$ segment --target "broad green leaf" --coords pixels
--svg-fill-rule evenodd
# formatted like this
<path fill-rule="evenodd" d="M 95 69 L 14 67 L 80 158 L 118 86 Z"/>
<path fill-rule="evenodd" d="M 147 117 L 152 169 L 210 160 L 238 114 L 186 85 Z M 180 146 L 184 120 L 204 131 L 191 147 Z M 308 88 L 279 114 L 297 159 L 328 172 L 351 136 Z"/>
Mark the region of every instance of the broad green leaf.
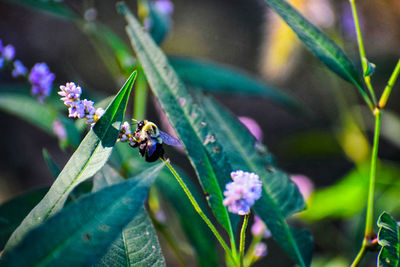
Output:
<path fill-rule="evenodd" d="M 233 68 L 233 67 L 209 61 L 185 57 L 171 56 L 169 58 L 170 63 L 182 80 L 189 85 L 199 88 L 205 91 L 209 91 L 217 93 L 236 94 L 246 95 L 260 97 L 264 97 L 283 107 L 293 111 L 304 111 L 304 110 L 297 101 L 288 95 L 272 86 L 265 83 L 242 70 Z"/>
<path fill-rule="evenodd" d="M 400 229 L 399 222 L 395 221 L 388 213 L 384 212 L 380 215 L 377 223 L 379 228 L 378 237 L 378 243 L 382 246 L 378 256 L 378 260 L 377 265 L 380 267 L 395 267 L 399 266 L 400 258 Z"/>
<path fill-rule="evenodd" d="M 56 119 L 57 115 L 56 111 L 47 105 L 39 103 L 34 97 L 22 93 L 0 92 L 0 109 L 8 113 L 12 114 L 21 118 L 27 121 L 43 130 L 52 135 L 54 135 L 53 130 L 53 121 Z"/>
<path fill-rule="evenodd" d="M 106 110 L 104 114 L 101 118 L 89 132 L 81 143 L 51 187 L 49 191 L 39 204 L 32 210 L 13 234 L 7 244 L 5 249 L 9 249 L 17 244 L 28 231 L 45 220 L 57 211 L 61 209 L 70 192 L 79 184 L 92 176 L 103 167 L 111 153 L 114 145 L 118 137 L 120 127 L 125 111 L 130 92 L 136 76 L 136 72 L 134 72 L 127 81 L 113 101 Z"/>
<path fill-rule="evenodd" d="M 149 188 L 157 176 L 160 170 L 164 167 L 165 163 L 155 166 L 125 182 L 108 187 L 95 193 L 90 194 L 71 204 L 26 234 L 22 241 L 13 248 L 5 253 L 2 258 L 2 265 L 7 266 L 89 266 L 98 262 L 126 225 L 142 211 L 143 204 L 147 196 Z M 162 257 L 153 262 L 164 261 Z M 153 248 L 151 243 L 145 245 Z"/>
<path fill-rule="evenodd" d="M 48 188 L 40 188 L 23 194 L 4 203 L 0 204 L 0 250 L 2 250 L 6 243 L 9 238 L 13 232 L 18 226 L 24 218 L 37 203 L 41 200 L 48 190 Z"/>
<path fill-rule="evenodd" d="M 290 4 L 283 0 L 265 0 L 266 3 L 288 24 L 310 51 L 328 67 L 332 71 L 344 79 L 354 84 L 363 96 L 367 96 L 367 95 L 364 89 L 363 81 L 361 75 L 356 70 L 352 63 L 345 54 L 341 48 L 340 48 L 320 30 L 305 18 L 294 8 Z"/>
<path fill-rule="evenodd" d="M 216 240 L 209 229 L 193 207 L 183 190 L 168 169 L 163 169 L 155 183 L 155 185 L 163 198 L 165 198 L 176 212 L 181 226 L 188 240 L 192 246 L 196 254 L 197 259 L 200 266 L 218 266 Z M 116 145 L 116 151 L 119 157 L 118 164 L 122 165 L 123 169 L 127 170 L 131 175 L 139 172 L 149 165 L 139 155 L 138 151 L 124 144 L 120 143 Z M 185 173 L 174 166 L 204 212 L 208 215 L 206 204 L 198 189 L 191 181 L 189 177 Z"/>
<path fill-rule="evenodd" d="M 305 208 L 304 201 L 296 185 L 291 181 L 287 175 L 272 165 L 267 156 L 268 152 L 235 117 L 210 98 L 197 93 L 197 101 L 202 104 L 202 109 L 206 111 L 206 115 L 210 118 L 211 125 L 216 131 L 216 140 L 220 143 L 227 154 L 234 169 L 248 171 L 258 174 L 263 184 L 263 189 L 262 196 L 255 204 L 253 208 L 257 214 L 266 224 L 270 230 L 274 238 L 283 249 L 301 266 L 307 266 L 311 263 L 312 245 L 312 239 L 310 233 L 304 230 L 300 231 L 290 228 L 285 218 Z"/>
<path fill-rule="evenodd" d="M 97 266 L 165 266 L 165 262 L 163 258 L 157 236 L 151 221 L 144 207 L 135 217 L 122 231 L 122 232 L 112 244 L 105 255 L 102 258 Z M 93 190 L 95 192 L 105 187 L 123 182 L 125 180 L 113 169 L 107 165 L 94 177 L 94 185 Z"/>
<path fill-rule="evenodd" d="M 306 220 L 313 221 L 321 220 L 327 218 L 345 218 L 353 216 L 365 208 L 365 201 L 359 201 L 367 199 L 369 184 L 370 161 L 369 160 L 353 169 L 336 183 L 328 187 L 314 191 L 309 200 L 307 210 L 301 214 L 301 217 Z M 398 185 L 395 178 L 400 176 L 400 167 L 397 165 L 382 161 L 377 164 L 377 174 L 376 190 L 378 194 L 384 190 L 389 190 L 388 185 L 390 184 L 394 191 Z M 380 202 L 382 197 L 390 197 L 386 193 L 376 199 L 378 205 Z M 395 205 L 395 203 L 390 204 Z"/>
<path fill-rule="evenodd" d="M 29 93 L 26 86 L 22 87 L 16 86 L 3 86 L 6 88 L 14 92 L 6 91 L 0 92 L 0 110 L 16 116 L 28 122 L 49 134 L 55 136 L 53 128 L 53 124 L 55 120 L 59 120 L 66 130 L 66 140 L 63 141 L 64 145 L 70 144 L 73 146 L 78 146 L 80 139 L 80 134 L 76 128 L 72 123 L 67 121 L 59 114 L 55 108 L 46 103 L 40 103 L 33 97 Z"/>
<path fill-rule="evenodd" d="M 193 101 L 185 87 L 169 64 L 166 57 L 163 53 L 156 45 L 152 39 L 142 28 L 136 19 L 122 2 L 118 4 L 119 11 L 125 16 L 128 23 L 126 30 L 129 36 L 134 49 L 146 75 L 148 81 L 153 92 L 159 101 L 171 124 L 182 141 L 184 147 L 195 170 L 205 192 L 209 196 L 208 201 L 216 217 L 221 224 L 228 232 L 232 240 L 234 238 L 233 231 L 239 217 L 234 215 L 229 216 L 226 208 L 222 203 L 223 198 L 222 191 L 226 183 L 230 180 L 229 175 L 231 168 L 219 144 L 212 141 L 212 130 L 206 123 L 207 119 L 202 110 Z M 233 221 L 231 224 L 230 216 Z"/>
<path fill-rule="evenodd" d="M 24 6 L 28 8 L 33 8 L 39 11 L 61 18 L 61 19 L 70 20 L 74 21 L 74 20 L 78 19 L 78 15 L 71 9 L 64 4 L 56 1 L 47 1 L 27 0 L 6 0 L 6 3 L 7 2 Z"/>

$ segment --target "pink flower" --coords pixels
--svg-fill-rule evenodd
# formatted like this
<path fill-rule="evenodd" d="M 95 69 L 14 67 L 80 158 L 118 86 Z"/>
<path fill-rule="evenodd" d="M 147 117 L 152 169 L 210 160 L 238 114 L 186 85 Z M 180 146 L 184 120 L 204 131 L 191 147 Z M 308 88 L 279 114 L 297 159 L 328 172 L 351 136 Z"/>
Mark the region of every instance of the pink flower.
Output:
<path fill-rule="evenodd" d="M 238 117 L 238 118 L 241 123 L 246 126 L 246 127 L 255 138 L 259 141 L 263 140 L 262 139 L 262 131 L 260 127 L 257 123 L 256 121 L 251 118 L 242 116 Z"/>
<path fill-rule="evenodd" d="M 291 175 L 290 178 L 298 187 L 300 192 L 302 195 L 304 199 L 308 199 L 314 189 L 314 186 L 311 180 L 307 177 L 303 175 Z"/>

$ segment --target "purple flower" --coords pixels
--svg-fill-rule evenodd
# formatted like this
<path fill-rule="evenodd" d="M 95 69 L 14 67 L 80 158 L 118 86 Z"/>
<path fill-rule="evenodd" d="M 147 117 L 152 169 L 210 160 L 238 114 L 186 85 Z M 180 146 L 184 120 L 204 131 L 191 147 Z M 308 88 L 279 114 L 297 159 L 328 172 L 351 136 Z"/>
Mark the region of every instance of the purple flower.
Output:
<path fill-rule="evenodd" d="M 73 82 L 70 82 L 65 85 L 60 86 L 60 90 L 62 90 L 57 93 L 61 96 L 62 96 L 61 100 L 63 101 L 65 105 L 70 106 L 72 102 L 79 101 L 82 91 L 80 86 L 75 86 L 77 85 Z"/>
<path fill-rule="evenodd" d="M 173 3 L 169 0 L 158 0 L 154 2 L 153 3 L 154 7 L 162 14 L 169 16 L 172 15 L 174 8 L 174 7 Z"/>
<path fill-rule="evenodd" d="M 259 243 L 257 243 L 254 250 L 254 256 L 257 258 L 263 257 L 267 255 L 267 245 L 265 243 L 261 242 Z"/>
<path fill-rule="evenodd" d="M 94 105 L 94 102 L 86 99 L 85 98 L 82 102 L 84 107 L 84 111 L 85 115 L 84 116 L 88 124 L 91 124 L 95 122 L 94 117 L 96 110 L 93 105 Z"/>
<path fill-rule="evenodd" d="M 71 102 L 71 103 L 69 106 L 69 117 L 74 118 L 83 118 L 85 115 L 85 107 L 82 101 L 78 100 L 80 101 Z"/>
<path fill-rule="evenodd" d="M 302 194 L 303 198 L 307 200 L 310 196 L 314 189 L 314 186 L 311 180 L 307 177 L 303 175 L 291 175 L 290 178 L 298 187 L 301 194 Z"/>
<path fill-rule="evenodd" d="M 61 140 L 65 140 L 67 136 L 66 130 L 62 124 L 59 120 L 55 120 L 53 123 L 53 130 L 57 137 Z"/>
<path fill-rule="evenodd" d="M 46 63 L 37 63 L 32 68 L 29 76 L 29 80 L 32 85 L 32 94 L 37 97 L 40 102 L 43 102 L 46 97 L 50 94 L 51 90 L 52 82 L 53 82 L 55 78 L 55 74 L 50 72 L 50 71 Z"/>
<path fill-rule="evenodd" d="M 4 59 L 0 57 L 0 68 L 1 70 L 4 66 Z"/>
<path fill-rule="evenodd" d="M 14 68 L 12 71 L 12 77 L 17 78 L 15 77 L 22 76 L 23 76 L 27 74 L 28 70 L 21 61 L 17 60 L 15 60 L 13 64 Z"/>
<path fill-rule="evenodd" d="M 105 111 L 103 108 L 98 108 L 96 111 L 94 116 L 95 120 L 96 121 L 97 121 L 104 115 Z"/>
<path fill-rule="evenodd" d="M 271 237 L 271 233 L 267 228 L 263 221 L 257 216 L 254 217 L 254 222 L 251 228 L 251 231 L 254 236 L 264 236 L 262 237 L 267 238 Z"/>
<path fill-rule="evenodd" d="M 249 213 L 251 207 L 257 199 L 261 197 L 262 184 L 260 180 L 258 175 L 254 173 L 244 172 L 240 170 L 231 173 L 231 177 L 234 181 L 226 184 L 226 189 L 224 193 L 225 198 L 223 201 L 223 205 L 227 206 L 229 211 L 241 215 L 245 215 Z"/>
<path fill-rule="evenodd" d="M 261 128 L 256 121 L 251 118 L 242 116 L 238 117 L 239 121 L 243 124 L 258 141 L 261 141 L 262 139 L 262 132 Z"/>
<path fill-rule="evenodd" d="M 0 40 L 0 56 L 2 53 L 4 48 L 3 45 L 1 38 Z"/>
<path fill-rule="evenodd" d="M 15 50 L 14 46 L 13 46 L 10 44 L 6 46 L 2 49 L 2 56 L 5 60 L 10 61 L 12 61 L 14 59 L 15 55 Z"/>
<path fill-rule="evenodd" d="M 119 139 L 117 139 L 121 142 L 125 142 L 129 140 L 132 135 L 131 128 L 130 129 L 130 124 L 126 121 L 122 124 L 119 135 Z"/>

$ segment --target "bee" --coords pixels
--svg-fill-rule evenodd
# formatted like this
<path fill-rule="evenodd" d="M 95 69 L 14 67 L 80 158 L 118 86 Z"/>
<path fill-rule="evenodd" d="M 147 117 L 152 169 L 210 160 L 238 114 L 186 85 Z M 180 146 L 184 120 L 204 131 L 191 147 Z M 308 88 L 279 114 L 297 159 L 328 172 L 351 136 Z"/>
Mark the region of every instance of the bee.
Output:
<path fill-rule="evenodd" d="M 142 120 L 138 122 L 137 121 L 133 121 L 137 123 L 137 127 L 133 135 L 133 140 L 135 141 L 130 144 L 133 147 L 138 147 L 140 155 L 145 158 L 145 160 L 149 162 L 153 162 L 160 158 L 164 158 L 164 154 L 163 143 L 174 146 L 180 146 L 181 144 L 179 140 L 162 131 L 158 129 L 157 125 L 147 120 Z"/>

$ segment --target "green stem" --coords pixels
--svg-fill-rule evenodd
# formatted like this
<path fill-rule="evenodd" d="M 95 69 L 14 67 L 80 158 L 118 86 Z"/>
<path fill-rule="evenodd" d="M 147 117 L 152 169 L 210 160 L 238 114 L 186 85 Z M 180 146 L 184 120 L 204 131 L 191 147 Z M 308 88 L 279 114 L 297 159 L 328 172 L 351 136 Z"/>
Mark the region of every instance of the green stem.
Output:
<path fill-rule="evenodd" d="M 373 148 L 371 158 L 370 179 L 367 209 L 366 223 L 365 232 L 365 236 L 370 236 L 373 232 L 373 219 L 374 197 L 375 186 L 376 172 L 376 166 L 378 154 L 379 137 L 380 133 L 381 112 L 377 107 L 374 112 L 375 120 L 375 128 L 374 135 Z"/>
<path fill-rule="evenodd" d="M 139 67 L 138 70 L 138 75 L 136 83 L 135 94 L 133 112 L 133 116 L 136 120 L 140 120 L 145 119 L 146 106 L 147 98 L 147 84 L 145 76 L 143 71 L 141 67 Z"/>
<path fill-rule="evenodd" d="M 351 266 L 356 267 L 363 257 L 365 253 L 367 248 L 370 244 L 371 238 L 375 235 L 373 229 L 374 219 L 373 221 L 374 199 L 375 186 L 376 174 L 376 169 L 378 154 L 378 149 L 380 132 L 381 118 L 381 111 L 379 108 L 375 108 L 374 112 L 375 120 L 375 126 L 374 135 L 373 148 L 371 158 L 370 177 L 368 198 L 365 231 L 363 242 L 360 250 L 356 257 Z"/>
<path fill-rule="evenodd" d="M 240 245 L 239 249 L 240 263 L 240 267 L 243 267 L 244 257 L 245 239 L 245 234 L 248 222 L 249 216 L 247 213 L 244 218 L 244 219 L 240 234 Z"/>
<path fill-rule="evenodd" d="M 360 250 L 356 257 L 351 265 L 351 267 L 356 267 L 360 262 L 364 255 L 366 251 L 366 242 L 364 241 Z"/>
<path fill-rule="evenodd" d="M 376 98 L 370 79 L 370 77 L 365 75 L 368 68 L 368 61 L 366 57 L 364 46 L 362 38 L 361 30 L 360 28 L 358 16 L 355 4 L 355 0 L 349 0 L 351 6 L 353 17 L 354 22 L 356 30 L 357 39 L 360 57 L 362 66 L 364 79 L 365 83 L 366 84 L 370 94 L 373 103 L 376 104 Z"/>
<path fill-rule="evenodd" d="M 400 73 L 400 59 L 399 59 L 395 68 L 383 92 L 379 102 L 379 107 L 382 108 L 386 105 L 388 98 L 395 83 Z"/>
<path fill-rule="evenodd" d="M 165 161 L 168 168 L 173 175 L 176 179 L 188 197 L 191 203 L 195 209 L 196 211 L 207 225 L 213 233 L 225 251 L 227 255 L 231 258 L 233 262 L 236 262 L 235 258 L 233 257 L 232 252 L 227 245 L 215 227 L 212 223 L 207 217 L 201 209 L 199 205 L 184 182 L 179 175 L 172 166 L 169 161 Z"/>

